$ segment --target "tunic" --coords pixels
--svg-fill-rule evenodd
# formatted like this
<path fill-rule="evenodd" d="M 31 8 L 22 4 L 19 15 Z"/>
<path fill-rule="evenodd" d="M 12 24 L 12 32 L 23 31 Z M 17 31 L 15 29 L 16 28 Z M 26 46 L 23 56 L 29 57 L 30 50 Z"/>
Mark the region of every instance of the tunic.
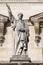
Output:
<path fill-rule="evenodd" d="M 16 51 L 17 49 L 17 45 L 18 47 L 20 43 L 21 46 L 20 42 L 24 42 L 22 44 L 24 43 L 26 47 L 27 42 L 28 43 L 29 31 L 27 24 L 25 24 L 24 20 L 16 20 L 18 21 L 14 21 L 14 23 L 12 25 L 13 29 L 15 29 L 14 35 L 15 47 Z"/>

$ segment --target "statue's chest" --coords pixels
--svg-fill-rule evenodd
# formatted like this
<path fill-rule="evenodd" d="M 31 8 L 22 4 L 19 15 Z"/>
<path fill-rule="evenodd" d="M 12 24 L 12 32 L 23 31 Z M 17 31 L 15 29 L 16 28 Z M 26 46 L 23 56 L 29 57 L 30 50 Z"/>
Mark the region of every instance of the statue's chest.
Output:
<path fill-rule="evenodd" d="M 22 28 L 25 28 L 25 23 L 22 21 L 17 21 L 16 28 L 20 28 L 18 29 Z"/>

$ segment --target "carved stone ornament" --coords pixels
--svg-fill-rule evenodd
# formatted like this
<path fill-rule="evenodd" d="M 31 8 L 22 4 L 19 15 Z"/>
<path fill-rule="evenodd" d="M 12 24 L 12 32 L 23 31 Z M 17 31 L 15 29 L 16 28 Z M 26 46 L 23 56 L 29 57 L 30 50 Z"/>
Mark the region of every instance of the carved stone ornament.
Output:
<path fill-rule="evenodd" d="M 29 19 L 34 26 L 35 32 L 35 41 L 37 44 L 38 46 L 38 42 L 39 43 L 41 39 L 40 35 L 41 31 L 42 30 L 40 30 L 42 26 L 43 28 L 42 22 L 43 24 L 43 12 L 38 14 L 37 14 L 30 17 Z"/>
<path fill-rule="evenodd" d="M 8 22 L 8 17 L 1 14 L 0 15 L 0 43 L 1 47 L 3 42 L 4 42 L 5 36 L 4 38 L 5 29 L 4 31 L 5 27 L 5 23 Z"/>

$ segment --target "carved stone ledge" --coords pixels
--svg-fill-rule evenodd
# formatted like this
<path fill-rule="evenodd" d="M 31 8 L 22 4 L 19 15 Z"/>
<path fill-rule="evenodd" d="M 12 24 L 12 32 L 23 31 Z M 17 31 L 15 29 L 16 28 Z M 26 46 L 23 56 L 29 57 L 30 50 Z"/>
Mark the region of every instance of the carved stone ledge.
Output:
<path fill-rule="evenodd" d="M 43 27 L 43 23 L 42 25 L 43 21 L 43 12 L 38 14 L 37 14 L 30 17 L 29 19 L 34 26 L 35 32 L 35 42 L 38 43 L 39 43 L 41 38 L 40 35 L 41 31 L 40 33 L 40 27 Z"/>
<path fill-rule="evenodd" d="M 32 62 L 23 62 L 20 64 L 27 65 L 43 65 L 43 62 L 38 61 L 40 62 L 35 61 L 37 62 L 34 61 Z M 0 65 L 19 65 L 20 62 L 12 62 L 6 61 L 2 61 L 1 63 L 0 61 Z"/>
<path fill-rule="evenodd" d="M 14 2 L 19 3 L 17 2 L 21 3 L 19 2 L 24 3 L 28 2 L 26 3 L 31 2 L 43 2 L 43 0 L 0 0 L 0 2 L 12 2 L 16 3 Z"/>

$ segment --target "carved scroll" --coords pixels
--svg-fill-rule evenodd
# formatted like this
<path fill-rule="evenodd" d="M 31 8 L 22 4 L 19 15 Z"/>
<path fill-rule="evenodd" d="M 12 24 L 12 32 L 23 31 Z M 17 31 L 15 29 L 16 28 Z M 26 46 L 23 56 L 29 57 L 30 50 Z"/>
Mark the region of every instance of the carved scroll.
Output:
<path fill-rule="evenodd" d="M 4 41 L 5 37 L 4 38 L 4 33 L 5 31 L 4 30 L 6 21 L 7 23 L 8 21 L 8 17 L 1 14 L 0 15 L 0 44 L 1 46 Z"/>
<path fill-rule="evenodd" d="M 35 32 L 35 41 L 37 44 L 38 46 L 38 42 L 39 43 L 41 39 L 40 35 L 40 31 L 41 23 L 43 23 L 43 12 L 41 13 L 40 13 L 30 17 L 30 19 L 29 19 L 34 26 Z"/>

